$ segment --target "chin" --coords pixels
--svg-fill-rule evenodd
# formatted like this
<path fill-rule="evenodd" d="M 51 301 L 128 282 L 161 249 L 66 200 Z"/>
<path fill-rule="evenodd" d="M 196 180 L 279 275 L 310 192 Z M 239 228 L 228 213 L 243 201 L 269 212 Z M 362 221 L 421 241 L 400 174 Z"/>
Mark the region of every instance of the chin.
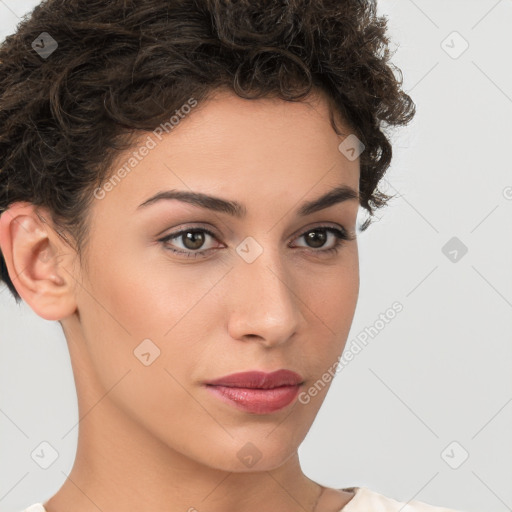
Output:
<path fill-rule="evenodd" d="M 280 467 L 295 455 L 304 435 L 296 440 L 297 432 L 291 432 L 283 426 L 278 426 L 267 430 L 263 433 L 246 431 L 243 435 L 237 435 L 229 442 L 212 442 L 206 451 L 207 458 L 201 457 L 204 464 L 213 468 L 229 472 L 241 473 L 248 472 L 269 471 Z M 281 427 L 280 435 L 276 434 Z M 273 428 L 277 429 L 269 435 Z"/>

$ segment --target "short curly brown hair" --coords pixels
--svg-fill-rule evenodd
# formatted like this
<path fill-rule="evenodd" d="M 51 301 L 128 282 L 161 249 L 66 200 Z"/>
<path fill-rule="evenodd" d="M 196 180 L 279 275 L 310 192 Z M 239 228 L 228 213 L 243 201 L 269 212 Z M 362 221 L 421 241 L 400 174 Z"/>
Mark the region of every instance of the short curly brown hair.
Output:
<path fill-rule="evenodd" d="M 21 21 L 15 33 L 7 37 L 0 47 L 0 213 L 17 200 L 48 208 L 57 227 L 70 234 L 79 255 L 87 236 L 87 210 L 94 198 L 91 192 L 108 178 L 115 156 L 129 147 L 134 135 L 153 130 L 191 97 L 201 102 L 218 89 L 227 88 L 244 98 L 278 97 L 288 101 L 301 101 L 312 89 L 326 92 L 330 105 L 332 127 L 339 134 L 333 116 L 334 108 L 365 146 L 360 158 L 360 205 L 371 214 L 361 229 L 366 229 L 374 212 L 391 198 L 376 188 L 391 162 L 392 148 L 383 128 L 407 124 L 415 114 L 415 104 L 402 89 L 402 72 L 391 63 L 386 16 L 377 16 L 376 0 L 138 0 L 45 0 Z M 49 34 L 59 45 L 51 55 L 41 56 L 32 45 L 43 32 Z M 6 283 L 17 302 L 21 301 L 0 253 L 0 278 Z"/>

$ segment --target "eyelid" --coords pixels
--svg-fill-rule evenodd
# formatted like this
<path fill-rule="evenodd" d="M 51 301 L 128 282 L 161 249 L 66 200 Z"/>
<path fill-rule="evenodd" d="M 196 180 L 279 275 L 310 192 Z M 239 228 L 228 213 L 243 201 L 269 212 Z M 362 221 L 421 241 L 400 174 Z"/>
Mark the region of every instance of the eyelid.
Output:
<path fill-rule="evenodd" d="M 348 240 L 352 240 L 355 238 L 352 233 L 341 224 L 332 223 L 327 221 L 320 221 L 316 223 L 305 228 L 302 228 L 293 234 L 289 240 L 290 242 L 302 236 L 307 233 L 316 229 L 326 229 L 331 228 L 340 231 L 345 234 Z"/>
<path fill-rule="evenodd" d="M 328 221 L 319 221 L 305 228 L 301 228 L 289 237 L 289 242 L 293 241 L 294 239 L 304 235 L 306 233 L 315 229 L 326 228 L 332 227 L 341 231 L 346 235 L 348 240 L 353 240 L 356 238 L 352 232 L 340 224 L 332 223 Z M 178 230 L 159 237 L 159 240 L 172 237 L 182 234 L 183 231 L 194 230 L 203 230 L 218 240 L 222 235 L 215 233 L 215 228 L 209 224 L 204 224 L 200 223 L 193 223 L 182 225 L 180 225 Z"/>
<path fill-rule="evenodd" d="M 168 234 L 158 235 L 158 238 L 166 238 L 177 235 L 185 231 L 199 230 L 203 230 L 207 232 L 216 238 L 221 238 L 221 235 L 215 227 L 210 224 L 206 223 L 193 223 L 189 223 L 181 224 L 175 228 L 172 228 L 177 230 L 176 231 L 172 230 L 169 232 L 166 230 L 162 232 Z"/>
<path fill-rule="evenodd" d="M 339 247 L 348 241 L 355 240 L 357 237 L 343 226 L 338 224 L 335 224 L 324 221 L 300 230 L 299 232 L 293 235 L 288 245 L 296 239 L 299 239 L 308 233 L 315 230 L 325 230 L 335 236 L 336 242 L 334 247 L 327 249 L 319 249 L 317 250 L 302 246 L 298 246 L 299 249 L 303 249 L 319 255 L 325 255 L 333 252 L 338 252 Z M 214 231 L 206 227 L 197 224 L 193 226 L 181 226 L 179 230 L 168 234 L 157 240 L 164 245 L 169 244 L 171 240 L 178 239 L 185 233 L 193 231 L 199 231 L 207 234 L 219 242 L 219 238 Z M 205 249 L 200 249 L 196 251 L 184 249 L 174 249 L 167 247 L 168 250 L 183 257 L 190 258 L 206 257 L 210 252 L 220 248 L 226 247 L 221 241 L 222 246 Z"/>
<path fill-rule="evenodd" d="M 171 232 L 159 238 L 158 241 L 168 241 L 174 239 L 178 239 L 182 235 L 187 232 L 194 231 L 198 231 L 203 232 L 215 239 L 219 243 L 225 246 L 222 242 L 219 241 L 220 235 L 216 234 L 214 230 L 209 227 L 205 227 L 204 225 L 197 225 L 189 226 L 191 225 L 182 226 L 176 231 Z M 212 249 L 202 249 L 197 251 L 190 251 L 193 252 L 204 252 Z"/>

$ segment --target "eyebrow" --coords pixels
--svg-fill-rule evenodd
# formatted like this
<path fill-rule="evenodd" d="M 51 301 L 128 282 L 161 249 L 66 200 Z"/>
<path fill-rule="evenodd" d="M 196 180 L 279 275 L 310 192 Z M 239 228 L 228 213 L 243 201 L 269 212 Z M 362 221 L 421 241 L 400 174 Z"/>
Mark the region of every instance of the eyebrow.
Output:
<path fill-rule="evenodd" d="M 212 210 L 218 212 L 228 214 L 237 218 L 243 218 L 247 213 L 245 206 L 239 202 L 231 201 L 197 192 L 178 190 L 168 190 L 160 192 L 149 198 L 138 206 L 137 209 L 145 208 L 162 200 L 177 200 L 191 204 L 198 207 Z M 351 187 L 345 185 L 341 185 L 331 190 L 317 199 L 303 203 L 297 211 L 298 216 L 306 216 L 334 205 L 349 200 L 359 200 L 359 193 Z"/>

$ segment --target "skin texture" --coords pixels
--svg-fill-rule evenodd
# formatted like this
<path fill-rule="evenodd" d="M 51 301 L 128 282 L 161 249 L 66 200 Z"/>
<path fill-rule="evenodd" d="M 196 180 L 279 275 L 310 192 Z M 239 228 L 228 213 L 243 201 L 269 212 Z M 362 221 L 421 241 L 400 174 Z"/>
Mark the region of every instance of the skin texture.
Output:
<path fill-rule="evenodd" d="M 82 265 L 73 250 L 60 238 L 42 209 L 43 221 L 28 202 L 15 204 L 0 217 L 0 242 L 10 274 L 21 296 L 40 317 L 61 322 L 67 340 L 77 389 L 80 421 L 76 461 L 66 483 L 45 505 L 49 512 L 122 511 L 156 510 L 214 512 L 277 510 L 284 512 L 312 511 L 322 488 L 303 474 L 296 454 L 326 395 L 328 384 L 307 405 L 297 402 L 271 414 L 249 414 L 219 400 L 205 389 L 202 382 L 240 371 L 290 369 L 304 376 L 306 391 L 332 366 L 343 351 L 355 311 L 359 289 L 358 239 L 343 242 L 338 253 L 322 254 L 319 250 L 332 247 L 337 238 L 329 233 L 324 245 L 310 246 L 303 233 L 323 225 L 344 228 L 355 237 L 358 200 L 347 200 L 305 217 L 295 214 L 301 203 L 315 199 L 341 184 L 359 190 L 359 160 L 349 161 L 337 148 L 345 137 L 336 135 L 329 122 L 327 103 L 321 95 L 310 96 L 307 102 L 293 103 L 275 99 L 244 100 L 229 92 L 220 92 L 206 103 L 200 105 L 157 145 L 136 167 L 101 199 L 95 199 L 90 215 L 90 236 Z M 172 189 L 202 192 L 242 203 L 248 212 L 243 220 L 174 200 L 164 200 L 142 209 L 137 206 L 159 191 Z M 180 236 L 166 245 L 158 239 L 187 227 L 211 229 L 198 251 L 206 251 L 206 257 L 189 258 L 171 252 L 168 247 L 193 253 Z M 264 250 L 251 264 L 244 260 L 235 249 L 250 235 Z M 148 367 L 133 354 L 144 339 L 150 339 L 161 352 Z M 250 441 L 262 456 L 251 469 L 243 464 L 236 453 Z M 318 504 L 317 511 L 339 510 L 354 494 L 332 490 L 329 505 Z M 127 158 L 121 154 L 119 168 Z"/>

